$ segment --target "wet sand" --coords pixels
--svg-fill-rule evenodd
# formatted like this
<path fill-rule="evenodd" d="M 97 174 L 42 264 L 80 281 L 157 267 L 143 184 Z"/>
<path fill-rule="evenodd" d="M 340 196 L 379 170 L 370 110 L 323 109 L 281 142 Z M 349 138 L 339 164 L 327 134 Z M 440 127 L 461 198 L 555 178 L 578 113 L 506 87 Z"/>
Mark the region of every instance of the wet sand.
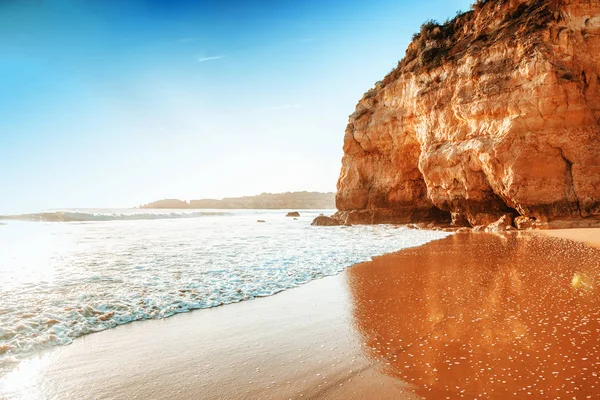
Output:
<path fill-rule="evenodd" d="M 268 298 L 175 316 L 166 320 L 135 323 L 78 339 L 72 345 L 58 348 L 24 362 L 15 371 L 0 378 L 0 392 L 10 398 L 82 399 L 90 398 L 259 399 L 414 399 L 478 398 L 493 399 L 520 398 L 596 398 L 600 392 L 600 300 L 597 287 L 600 270 L 600 250 L 576 242 L 530 233 L 491 234 L 481 233 L 461 233 L 451 237 L 354 266 L 338 276 L 326 278 Z"/>
<path fill-rule="evenodd" d="M 560 238 L 587 243 L 589 245 L 600 249 L 600 228 L 583 228 L 581 229 L 569 229 L 547 230 L 539 231 L 539 233 L 546 234 L 544 235 Z"/>
<path fill-rule="evenodd" d="M 416 399 L 405 383 L 379 372 L 379 364 L 363 353 L 360 336 L 354 328 L 351 304 L 345 274 L 313 282 L 273 296 L 226 306 L 177 315 L 168 319 L 137 322 L 79 338 L 70 345 L 54 349 L 20 364 L 19 368 L 0 379 L 0 399 L 193 399 L 336 399 L 361 398 L 386 399 Z"/>

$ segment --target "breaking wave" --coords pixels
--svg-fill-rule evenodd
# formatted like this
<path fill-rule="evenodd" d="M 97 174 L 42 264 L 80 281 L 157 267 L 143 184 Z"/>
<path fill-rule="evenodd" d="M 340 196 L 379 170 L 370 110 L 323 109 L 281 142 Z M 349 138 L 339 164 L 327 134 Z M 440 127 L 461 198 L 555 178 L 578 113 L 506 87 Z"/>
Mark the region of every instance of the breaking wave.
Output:
<path fill-rule="evenodd" d="M 95 223 L 9 223 L 0 230 L 0 374 L 28 355 L 49 347 L 69 344 L 78 337 L 138 320 L 159 319 L 197 309 L 205 309 L 276 294 L 320 278 L 337 274 L 353 264 L 369 260 L 375 256 L 422 244 L 448 236 L 447 232 L 416 230 L 388 225 L 366 226 L 313 227 L 310 222 L 324 210 L 303 211 L 298 219 L 286 218 L 282 211 L 234 210 L 223 216 L 211 210 L 200 212 L 169 210 L 91 210 L 87 213 L 68 211 L 15 216 L 22 219 L 62 221 L 155 220 L 151 225 L 146 221 Z M 259 224 L 258 219 L 267 221 Z"/>

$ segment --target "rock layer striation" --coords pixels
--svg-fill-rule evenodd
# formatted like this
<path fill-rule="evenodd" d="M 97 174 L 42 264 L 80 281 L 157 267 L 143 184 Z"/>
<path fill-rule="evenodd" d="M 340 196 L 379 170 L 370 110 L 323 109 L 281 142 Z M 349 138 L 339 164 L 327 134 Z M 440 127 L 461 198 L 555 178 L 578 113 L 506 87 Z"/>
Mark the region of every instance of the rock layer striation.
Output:
<path fill-rule="evenodd" d="M 600 219 L 600 2 L 595 0 L 489 0 L 477 2 L 471 11 L 443 24 L 427 23 L 415 37 L 397 68 L 365 94 L 350 117 L 344 140 L 344 154 L 336 198 L 337 218 L 343 222 L 362 223 L 452 222 L 456 225 L 473 226 L 488 225 L 506 216 L 523 227 L 538 227 L 594 224 Z"/>

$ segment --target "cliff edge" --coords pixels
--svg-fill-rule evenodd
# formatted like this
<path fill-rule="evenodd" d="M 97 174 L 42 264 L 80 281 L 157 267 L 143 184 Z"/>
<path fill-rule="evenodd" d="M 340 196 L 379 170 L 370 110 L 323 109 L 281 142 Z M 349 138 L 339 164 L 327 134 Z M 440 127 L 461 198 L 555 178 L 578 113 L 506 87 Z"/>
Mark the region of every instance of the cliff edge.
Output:
<path fill-rule="evenodd" d="M 456 226 L 485 226 L 506 217 L 519 228 L 540 227 L 586 226 L 600 223 L 600 2 L 596 0 L 488 0 L 477 2 L 471 10 L 443 24 L 427 22 L 409 46 L 405 57 L 392 72 L 365 94 L 350 117 L 344 140 L 344 154 L 336 199 L 338 211 L 336 218 L 346 223 L 452 222 Z"/>

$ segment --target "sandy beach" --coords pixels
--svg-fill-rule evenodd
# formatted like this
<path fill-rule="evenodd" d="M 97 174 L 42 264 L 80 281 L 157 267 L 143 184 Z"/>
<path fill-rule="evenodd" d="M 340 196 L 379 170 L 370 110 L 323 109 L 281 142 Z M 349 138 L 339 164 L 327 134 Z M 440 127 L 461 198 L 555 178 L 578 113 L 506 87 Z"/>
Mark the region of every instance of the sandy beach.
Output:
<path fill-rule="evenodd" d="M 600 248 L 600 228 L 583 228 L 581 229 L 567 229 L 545 230 L 537 231 L 540 233 L 552 237 L 560 238 L 585 243 L 593 247 Z"/>
<path fill-rule="evenodd" d="M 600 0 L 161 1 L 157 0 L 81 1 L 0 1 L 4 114 L 0 121 L 0 380 L 0 400 L 415 400 L 600 399 Z"/>
<path fill-rule="evenodd" d="M 600 332 L 600 301 L 597 290 L 600 262 L 600 250 L 566 239 L 565 233 L 550 231 L 550 235 L 528 232 L 501 234 L 463 233 L 353 266 L 338 276 L 325 278 L 277 295 L 218 308 L 178 315 L 169 319 L 138 322 L 76 339 L 72 345 L 56 348 L 21 363 L 17 369 L 0 378 L 0 398 L 93 399 L 165 398 L 182 399 L 320 399 L 573 398 L 594 398 L 600 391 L 600 356 L 596 338 Z M 586 230 L 580 234 L 574 231 L 572 238 L 591 242 L 600 236 L 597 230 Z"/>

